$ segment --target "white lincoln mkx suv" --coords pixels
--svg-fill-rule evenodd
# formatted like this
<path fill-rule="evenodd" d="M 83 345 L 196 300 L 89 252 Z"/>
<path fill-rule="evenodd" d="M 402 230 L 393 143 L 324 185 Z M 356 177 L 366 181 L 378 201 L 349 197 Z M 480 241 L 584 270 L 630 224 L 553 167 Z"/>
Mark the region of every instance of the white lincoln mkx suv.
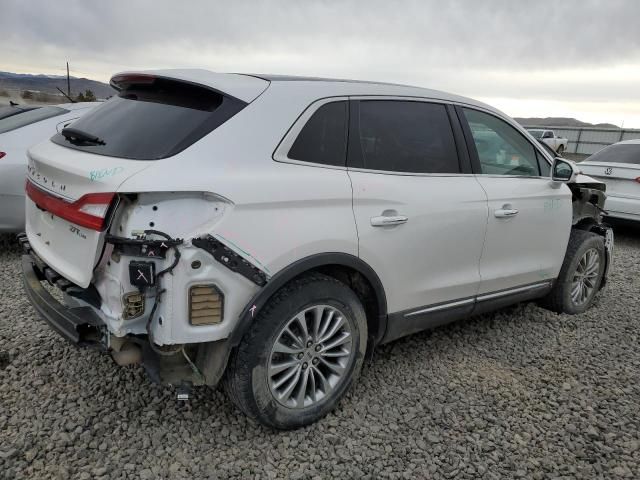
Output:
<path fill-rule="evenodd" d="M 519 302 L 534 300 L 554 311 L 575 314 L 586 310 L 605 281 L 613 249 L 613 235 L 601 221 L 604 185 L 582 175 L 570 161 L 551 158 L 522 127 L 495 109 L 470 99 L 426 89 L 381 83 L 263 75 L 219 74 L 199 69 L 121 73 L 110 80 L 118 92 L 114 97 L 29 152 L 23 266 L 26 292 L 35 308 L 51 327 L 75 344 L 107 350 L 119 365 L 141 363 L 155 381 L 184 388 L 223 382 L 231 399 L 243 412 L 273 428 L 293 428 L 314 422 L 330 411 L 358 377 L 366 354 L 378 345 L 424 329 Z M 62 297 L 51 293 L 46 282 L 63 291 Z"/>

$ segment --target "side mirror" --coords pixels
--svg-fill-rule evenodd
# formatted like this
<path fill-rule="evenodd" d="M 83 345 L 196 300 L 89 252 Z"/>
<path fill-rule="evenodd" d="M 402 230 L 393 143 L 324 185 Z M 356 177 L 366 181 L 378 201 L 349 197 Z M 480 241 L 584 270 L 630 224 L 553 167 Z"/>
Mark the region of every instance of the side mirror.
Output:
<path fill-rule="evenodd" d="M 553 162 L 551 172 L 552 180 L 557 182 L 572 183 L 576 178 L 580 171 L 575 163 L 564 158 L 556 157 Z"/>

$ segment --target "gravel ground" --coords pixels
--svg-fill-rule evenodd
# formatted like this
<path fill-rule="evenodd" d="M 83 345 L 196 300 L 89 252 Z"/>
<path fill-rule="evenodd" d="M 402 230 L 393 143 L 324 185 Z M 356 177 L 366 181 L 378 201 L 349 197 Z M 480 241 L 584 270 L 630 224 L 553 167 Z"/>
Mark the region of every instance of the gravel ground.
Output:
<path fill-rule="evenodd" d="M 0 478 L 330 478 L 624 478 L 640 478 L 640 349 L 638 327 L 640 272 L 640 230 L 618 229 L 615 272 L 592 310 L 580 316 L 557 316 L 531 305 L 519 306 L 410 337 L 379 349 L 355 388 L 334 413 L 313 426 L 293 432 L 274 432 L 253 424 L 231 406 L 221 391 L 200 388 L 188 404 L 177 403 L 174 391 L 151 384 L 140 368 L 118 369 L 108 357 L 72 348 L 39 322 L 25 298 L 19 280 L 19 256 L 14 246 L 0 242 Z"/>

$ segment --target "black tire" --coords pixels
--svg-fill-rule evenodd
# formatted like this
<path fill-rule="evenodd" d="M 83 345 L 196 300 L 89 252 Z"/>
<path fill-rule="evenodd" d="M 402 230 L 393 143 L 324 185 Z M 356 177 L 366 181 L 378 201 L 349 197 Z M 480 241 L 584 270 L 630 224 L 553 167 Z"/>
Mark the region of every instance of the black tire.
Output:
<path fill-rule="evenodd" d="M 551 291 L 548 295 L 539 301 L 540 306 L 557 313 L 578 314 L 583 312 L 589 308 L 600 288 L 605 267 L 606 257 L 604 238 L 597 234 L 580 230 L 572 230 L 569 240 L 567 249 L 562 267 Z M 576 303 L 572 297 L 572 284 L 579 263 L 586 253 L 586 252 L 594 248 L 599 254 L 599 265 L 597 276 L 594 282 L 594 288 L 583 303 Z"/>
<path fill-rule="evenodd" d="M 319 274 L 312 274 L 295 280 L 278 291 L 263 308 L 237 348 L 231 354 L 224 380 L 224 386 L 229 398 L 243 412 L 264 425 L 278 429 L 292 429 L 311 424 L 331 412 L 359 375 L 366 351 L 367 325 L 364 308 L 355 293 L 347 286 L 334 278 Z M 328 305 L 339 310 L 349 323 L 352 339 L 350 356 L 341 377 L 329 393 L 312 405 L 295 408 L 290 408 L 281 404 L 272 392 L 268 372 L 273 346 L 280 337 L 282 330 L 297 314 L 314 305 Z"/>
<path fill-rule="evenodd" d="M 563 145 L 560 145 L 557 150 L 557 155 L 562 157 L 565 149 Z"/>

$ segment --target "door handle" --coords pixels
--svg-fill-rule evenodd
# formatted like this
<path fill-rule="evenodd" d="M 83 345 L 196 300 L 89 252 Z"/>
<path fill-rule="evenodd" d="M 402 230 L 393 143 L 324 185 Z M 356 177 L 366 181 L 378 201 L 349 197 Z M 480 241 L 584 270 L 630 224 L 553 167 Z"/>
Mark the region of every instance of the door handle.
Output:
<path fill-rule="evenodd" d="M 497 218 L 508 218 L 516 216 L 516 215 L 520 212 L 516 209 L 507 208 L 509 209 L 502 208 L 504 209 L 499 209 L 494 211 L 494 216 Z"/>
<path fill-rule="evenodd" d="M 371 217 L 370 221 L 372 226 L 376 227 L 383 226 L 391 226 L 403 224 L 408 221 L 408 217 L 399 215 L 394 216 L 381 216 Z"/>

